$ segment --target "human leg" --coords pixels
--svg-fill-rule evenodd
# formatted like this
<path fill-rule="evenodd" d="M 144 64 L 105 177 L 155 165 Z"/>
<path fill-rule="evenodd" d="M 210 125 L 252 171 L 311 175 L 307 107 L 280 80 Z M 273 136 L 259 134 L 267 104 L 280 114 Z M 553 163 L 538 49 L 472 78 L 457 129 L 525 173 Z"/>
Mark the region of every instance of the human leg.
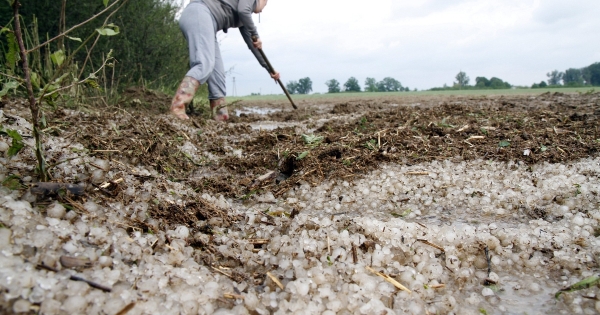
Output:
<path fill-rule="evenodd" d="M 227 107 L 225 107 L 226 85 L 226 78 L 222 59 L 219 46 L 215 44 L 215 65 L 213 71 L 208 79 L 209 97 L 212 115 L 215 120 L 220 121 L 225 121 L 229 119 Z"/>
<path fill-rule="evenodd" d="M 180 18 L 179 23 L 182 32 L 188 43 L 190 59 L 190 69 L 182 81 L 173 99 L 171 106 L 171 113 L 181 119 L 186 119 L 190 118 L 185 114 L 185 108 L 192 100 L 199 86 L 207 81 L 211 74 L 215 65 L 215 47 L 216 41 L 215 37 L 216 23 L 207 7 L 202 2 L 194 2 L 186 7 Z"/>
<path fill-rule="evenodd" d="M 218 98 L 220 99 L 216 99 L 210 100 L 210 104 L 211 110 L 213 117 L 214 120 L 219 121 L 225 121 L 229 119 L 228 109 L 225 105 L 225 98 Z"/>
<path fill-rule="evenodd" d="M 197 90 L 200 85 L 199 81 L 191 77 L 187 76 L 181 82 L 177 91 L 172 101 L 170 110 L 172 114 L 178 118 L 183 119 L 190 119 L 186 114 L 186 105 L 191 102 Z"/>

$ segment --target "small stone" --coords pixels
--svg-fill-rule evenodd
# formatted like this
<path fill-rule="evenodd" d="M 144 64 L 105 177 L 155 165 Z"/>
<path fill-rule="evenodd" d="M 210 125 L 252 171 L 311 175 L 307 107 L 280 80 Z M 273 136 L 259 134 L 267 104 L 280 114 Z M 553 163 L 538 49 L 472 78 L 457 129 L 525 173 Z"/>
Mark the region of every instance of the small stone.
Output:
<path fill-rule="evenodd" d="M 484 288 L 482 291 L 482 295 L 486 297 L 489 296 L 493 296 L 494 294 L 493 290 L 489 288 Z"/>
<path fill-rule="evenodd" d="M 13 304 L 13 311 L 16 313 L 25 313 L 30 311 L 30 307 L 31 305 L 29 301 L 21 299 L 20 299 Z"/>

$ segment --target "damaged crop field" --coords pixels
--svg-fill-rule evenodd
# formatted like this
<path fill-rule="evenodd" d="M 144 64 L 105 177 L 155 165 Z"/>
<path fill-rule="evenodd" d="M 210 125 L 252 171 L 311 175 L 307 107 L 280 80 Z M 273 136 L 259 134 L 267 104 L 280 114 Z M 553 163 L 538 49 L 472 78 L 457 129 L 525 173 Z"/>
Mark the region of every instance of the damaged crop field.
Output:
<path fill-rule="evenodd" d="M 600 93 L 466 96 L 389 95 L 378 97 L 314 98 L 298 101 L 299 110 L 292 111 L 285 100 L 241 100 L 231 104 L 232 119 L 227 124 L 208 120 L 202 112 L 188 121 L 179 121 L 165 113 L 171 97 L 140 89 L 131 89 L 119 107 L 45 109 L 44 150 L 52 184 L 38 183 L 29 112 L 21 99 L 3 99 L 0 171 L 0 284 L 2 313 L 61 314 L 520 314 L 557 313 L 594 314 L 600 311 L 600 240 L 600 168 Z M 9 158 L 19 140 L 25 147 Z M 17 131 L 22 139 L 18 140 L 9 131 Z"/>

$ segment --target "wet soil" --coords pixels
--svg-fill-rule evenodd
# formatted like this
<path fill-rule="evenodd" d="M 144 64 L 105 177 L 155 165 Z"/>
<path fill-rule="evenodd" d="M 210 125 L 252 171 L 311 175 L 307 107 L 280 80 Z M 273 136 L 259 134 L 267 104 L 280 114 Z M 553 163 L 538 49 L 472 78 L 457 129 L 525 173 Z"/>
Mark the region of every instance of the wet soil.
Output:
<path fill-rule="evenodd" d="M 302 182 L 315 185 L 326 179 L 351 181 L 387 162 L 409 165 L 436 160 L 450 159 L 454 161 L 479 159 L 499 161 L 514 161 L 525 164 L 566 162 L 598 154 L 600 147 L 598 120 L 600 116 L 600 94 L 572 94 L 550 93 L 534 96 L 470 96 L 386 97 L 367 99 L 325 99 L 299 102 L 299 110 L 291 110 L 285 99 L 277 102 L 245 101 L 235 103 L 236 108 L 280 109 L 265 115 L 253 114 L 232 115 L 230 123 L 219 123 L 196 116 L 189 121 L 176 121 L 166 113 L 169 96 L 141 89 L 129 89 L 125 95 L 123 106 L 86 113 L 62 109 L 46 113 L 49 126 L 60 126 L 50 130 L 53 134 L 83 145 L 89 155 L 155 170 L 169 179 L 191 187 L 196 191 L 243 200 L 257 193 L 271 192 L 278 197 Z M 250 124 L 260 121 L 295 123 L 291 126 L 271 130 L 254 130 Z M 155 213 L 175 213 L 166 205 L 151 205 Z M 165 221 L 180 224 L 187 219 L 166 216 Z M 181 148 L 187 144 L 194 146 L 196 154 L 192 155 Z M 58 163 L 58 158 L 49 157 L 49 164 Z M 198 216 L 200 211 L 189 215 Z"/>
<path fill-rule="evenodd" d="M 251 114 L 233 118 L 229 124 L 220 124 L 195 118 L 181 128 L 167 118 L 148 115 L 146 109 L 132 108 L 88 114 L 72 115 L 57 111 L 51 115 L 50 121 L 63 123 L 65 133 L 74 133 L 72 138 L 90 150 L 119 150 L 112 157 L 152 167 L 175 180 L 187 181 L 197 189 L 239 198 L 253 190 L 270 190 L 277 195 L 284 193 L 300 180 L 315 183 L 327 178 L 351 178 L 377 167 L 381 162 L 393 162 L 411 164 L 447 159 L 461 160 L 484 159 L 503 161 L 518 161 L 529 164 L 543 162 L 564 162 L 594 155 L 600 148 L 598 126 L 600 115 L 599 95 L 568 95 L 547 93 L 539 96 L 389 98 L 352 100 L 340 103 L 306 104 L 294 111 L 287 109 L 266 115 Z M 309 143 L 301 136 L 310 131 L 303 128 L 280 128 L 270 131 L 253 130 L 245 123 L 259 120 L 278 122 L 296 122 L 314 130 L 315 140 Z M 191 142 L 200 152 L 207 152 L 216 157 L 208 161 L 193 161 L 177 148 L 187 141 Z M 276 181 L 277 176 L 258 185 L 249 185 L 258 177 L 270 171 L 278 171 L 286 181 Z M 147 97 L 129 97 L 149 103 L 148 99 L 167 100 L 148 92 L 137 91 Z M 193 176 L 199 168 L 209 168 L 214 175 L 200 179 Z M 282 107 L 286 104 L 263 103 L 257 102 L 246 106 L 263 107 Z M 224 147 L 243 149 L 242 155 L 232 156 Z M 161 108 L 150 103 L 154 111 Z"/>

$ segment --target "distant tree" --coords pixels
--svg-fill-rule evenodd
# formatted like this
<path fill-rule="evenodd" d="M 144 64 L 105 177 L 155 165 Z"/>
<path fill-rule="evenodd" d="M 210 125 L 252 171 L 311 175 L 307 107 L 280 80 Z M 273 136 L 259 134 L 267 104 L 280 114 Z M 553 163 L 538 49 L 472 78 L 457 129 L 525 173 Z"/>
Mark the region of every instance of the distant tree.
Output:
<path fill-rule="evenodd" d="M 564 73 L 563 78 L 564 85 L 579 86 L 584 84 L 584 81 L 581 69 L 569 68 L 571 69 L 567 69 Z"/>
<path fill-rule="evenodd" d="M 365 81 L 365 89 L 364 87 L 365 92 L 377 92 L 377 82 L 375 78 L 373 78 L 367 77 Z"/>
<path fill-rule="evenodd" d="M 561 85 L 561 81 L 563 80 L 564 73 L 557 71 L 559 70 L 554 70 L 554 71 L 547 73 L 548 80 L 548 84 L 552 86 Z"/>
<path fill-rule="evenodd" d="M 492 77 L 492 78 L 488 80 L 487 78 L 483 77 L 477 77 L 476 79 L 476 83 L 475 88 L 480 89 L 507 89 L 512 87 L 508 82 L 504 82 L 504 81 L 496 77 Z"/>
<path fill-rule="evenodd" d="M 397 80 L 388 76 L 381 81 L 377 83 L 377 87 L 378 91 L 382 92 L 386 92 L 399 91 L 402 87 L 401 83 Z"/>
<path fill-rule="evenodd" d="M 299 83 L 296 81 L 289 81 L 286 85 L 286 87 L 289 93 L 291 94 L 295 94 L 299 93 L 298 91 Z"/>
<path fill-rule="evenodd" d="M 494 89 L 507 89 L 511 88 L 511 86 L 508 82 L 504 82 L 504 81 L 496 77 L 492 77 L 489 82 L 489 88 Z"/>
<path fill-rule="evenodd" d="M 328 88 L 328 93 L 338 93 L 342 90 L 340 88 L 340 84 L 336 79 L 332 79 L 327 81 L 326 81 L 325 85 L 326 84 Z"/>
<path fill-rule="evenodd" d="M 531 89 L 535 89 L 539 88 L 539 84 L 538 83 L 534 83 L 531 87 Z"/>
<path fill-rule="evenodd" d="M 545 82 L 547 81 L 542 81 L 539 83 L 539 87 L 542 88 L 544 88 L 548 86 L 549 85 Z"/>
<path fill-rule="evenodd" d="M 584 69 L 584 77 L 586 81 L 587 84 L 595 86 L 600 86 L 600 61 L 589 66 Z"/>
<path fill-rule="evenodd" d="M 476 77 L 476 88 L 483 89 L 484 89 L 490 86 L 490 80 L 484 77 Z"/>
<path fill-rule="evenodd" d="M 344 85 L 345 91 L 348 92 L 360 92 L 361 90 L 358 80 L 354 77 L 350 77 L 346 82 Z"/>
<path fill-rule="evenodd" d="M 457 85 L 461 88 L 465 88 L 464 87 L 468 86 L 470 79 L 466 74 L 465 72 L 461 71 L 456 75 Z"/>
<path fill-rule="evenodd" d="M 312 82 L 310 78 L 308 77 L 307 77 L 299 80 L 297 89 L 297 93 L 300 94 L 309 94 L 312 90 Z"/>

